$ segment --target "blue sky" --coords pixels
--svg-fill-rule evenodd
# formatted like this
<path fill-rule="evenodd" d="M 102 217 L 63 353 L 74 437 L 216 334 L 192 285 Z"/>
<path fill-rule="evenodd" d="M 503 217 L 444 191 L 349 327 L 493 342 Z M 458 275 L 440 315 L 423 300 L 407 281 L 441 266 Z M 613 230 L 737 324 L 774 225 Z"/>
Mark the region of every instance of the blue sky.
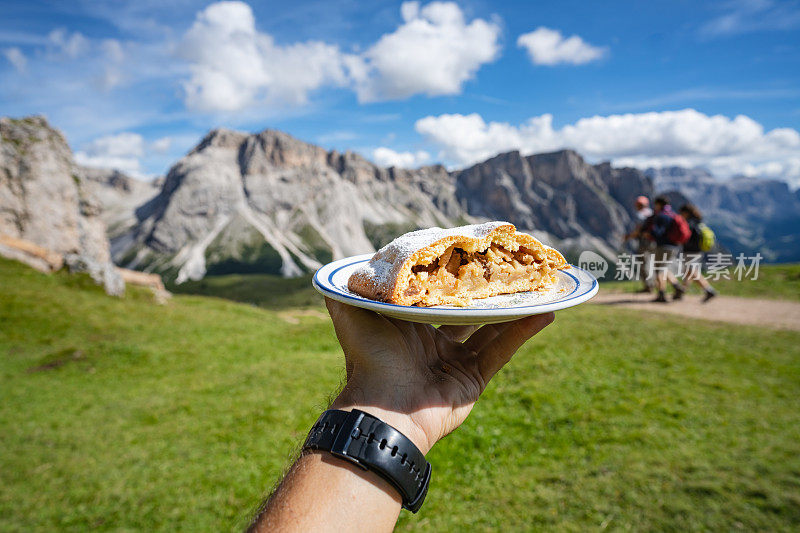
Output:
<path fill-rule="evenodd" d="M 410 166 L 438 162 L 458 168 L 511 148 L 528 153 L 573 147 L 593 161 L 611 159 L 617 164 L 706 166 L 722 177 L 737 174 L 776 177 L 800 184 L 800 1 L 756 0 L 712 2 L 508 2 L 460 1 L 455 3 L 323 1 L 265 2 L 46 2 L 0 2 L 0 115 L 44 114 L 65 133 L 80 162 L 114 167 L 148 177 L 163 173 L 210 129 L 221 126 L 250 131 L 275 128 L 329 148 L 356 150 L 379 163 Z"/>

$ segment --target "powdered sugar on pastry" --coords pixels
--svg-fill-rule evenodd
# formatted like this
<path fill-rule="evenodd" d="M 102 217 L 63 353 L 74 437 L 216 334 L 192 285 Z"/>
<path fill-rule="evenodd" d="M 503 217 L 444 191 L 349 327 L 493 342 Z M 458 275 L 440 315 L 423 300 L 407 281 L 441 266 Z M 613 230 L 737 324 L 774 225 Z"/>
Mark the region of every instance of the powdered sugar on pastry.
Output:
<path fill-rule="evenodd" d="M 506 222 L 489 222 L 449 229 L 431 228 L 408 233 L 399 237 L 378 251 L 372 259 L 353 273 L 348 282 L 349 289 L 367 298 L 404 305 L 434 305 L 443 304 L 466 305 L 471 299 L 535 289 L 553 279 L 552 271 L 567 265 L 560 253 L 543 245 L 531 236 L 517 231 L 513 225 Z"/>
<path fill-rule="evenodd" d="M 504 222 L 490 222 L 482 224 L 477 224 L 447 229 L 435 227 L 409 232 L 397 238 L 379 250 L 370 262 L 359 268 L 378 284 L 387 284 L 393 282 L 393 278 L 400 270 L 394 271 L 393 265 L 407 261 L 413 254 L 437 242 L 450 237 L 464 237 L 474 239 L 482 239 L 498 227 L 511 224 Z"/>

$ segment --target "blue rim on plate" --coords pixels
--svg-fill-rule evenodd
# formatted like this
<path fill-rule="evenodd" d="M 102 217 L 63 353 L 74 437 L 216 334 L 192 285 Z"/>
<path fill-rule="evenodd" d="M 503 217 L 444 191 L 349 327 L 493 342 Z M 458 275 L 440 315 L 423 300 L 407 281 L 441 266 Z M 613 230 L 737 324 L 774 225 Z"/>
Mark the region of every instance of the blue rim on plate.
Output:
<path fill-rule="evenodd" d="M 572 266 L 567 270 L 559 270 L 557 287 L 543 293 L 519 293 L 515 295 L 504 295 L 482 300 L 475 300 L 478 304 L 468 307 L 437 306 L 431 307 L 406 306 L 367 299 L 349 291 L 346 286 L 350 274 L 361 264 L 371 259 L 373 254 L 366 254 L 346 258 L 329 263 L 318 270 L 313 277 L 312 284 L 320 293 L 337 301 L 378 312 L 388 316 L 416 322 L 436 324 L 455 324 L 462 325 L 495 323 L 504 322 L 527 316 L 564 309 L 587 301 L 597 293 L 598 283 L 592 274 L 582 269 Z M 499 303 L 484 307 L 479 306 L 491 301 Z M 525 302 L 525 298 L 532 301 Z"/>

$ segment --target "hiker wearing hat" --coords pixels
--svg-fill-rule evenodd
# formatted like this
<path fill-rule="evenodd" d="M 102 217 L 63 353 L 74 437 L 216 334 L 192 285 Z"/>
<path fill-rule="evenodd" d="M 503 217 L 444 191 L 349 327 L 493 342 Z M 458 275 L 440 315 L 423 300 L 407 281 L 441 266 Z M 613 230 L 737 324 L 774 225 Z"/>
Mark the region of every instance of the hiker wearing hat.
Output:
<path fill-rule="evenodd" d="M 680 299 L 684 292 L 672 270 L 676 258 L 681 246 L 691 237 L 691 231 L 685 219 L 679 214 L 674 212 L 665 196 L 659 196 L 654 201 L 654 214 L 644 222 L 643 233 L 646 237 L 655 242 L 656 247 L 653 257 L 657 295 L 655 302 L 666 303 L 665 289 L 667 281 L 671 283 L 675 291 L 674 300 Z"/>
<path fill-rule="evenodd" d="M 636 239 L 636 253 L 640 256 L 642 261 L 641 268 L 639 275 L 644 285 L 639 292 L 648 293 L 652 291 L 653 287 L 653 281 L 652 276 L 648 274 L 651 272 L 650 263 L 654 248 L 654 242 L 644 237 L 643 229 L 645 221 L 654 214 L 649 205 L 649 199 L 645 196 L 638 196 L 635 201 L 636 214 L 633 229 L 626 235 L 624 240 L 627 241 L 632 239 Z"/>

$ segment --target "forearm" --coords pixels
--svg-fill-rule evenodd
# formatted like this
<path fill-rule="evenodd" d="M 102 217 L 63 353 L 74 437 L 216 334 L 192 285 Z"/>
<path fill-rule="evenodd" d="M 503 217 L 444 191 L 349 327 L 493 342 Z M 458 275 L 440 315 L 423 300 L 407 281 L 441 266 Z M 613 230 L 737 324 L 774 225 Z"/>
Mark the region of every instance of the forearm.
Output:
<path fill-rule="evenodd" d="M 357 466 L 324 452 L 310 452 L 306 451 L 293 465 L 250 530 L 255 532 L 292 531 L 336 531 L 362 529 L 373 531 L 392 531 L 401 508 L 401 499 L 397 490 L 375 473 L 363 470 Z"/>
<path fill-rule="evenodd" d="M 339 531 L 352 528 L 347 524 L 371 531 L 392 531 L 403 503 L 399 491 L 376 473 L 362 469 L 351 463 L 324 451 L 315 452 L 306 450 L 293 465 L 254 523 L 250 531 Z M 357 401 L 346 387 L 330 407 L 346 411 L 358 409 L 371 414 L 391 425 L 410 438 L 424 454 L 429 450 L 428 439 L 417 430 L 408 415 Z"/>

